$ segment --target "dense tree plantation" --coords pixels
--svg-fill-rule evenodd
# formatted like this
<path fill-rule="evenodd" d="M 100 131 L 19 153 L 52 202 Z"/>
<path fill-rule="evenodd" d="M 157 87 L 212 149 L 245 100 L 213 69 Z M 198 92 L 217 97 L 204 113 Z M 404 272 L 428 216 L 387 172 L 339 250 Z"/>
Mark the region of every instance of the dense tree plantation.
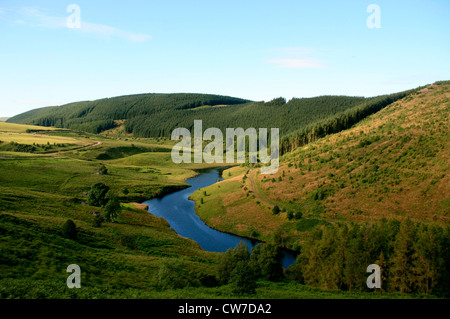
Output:
<path fill-rule="evenodd" d="M 413 90 L 394 94 L 376 97 L 376 98 L 369 99 L 356 107 L 351 108 L 334 116 L 330 116 L 323 120 L 300 129 L 283 137 L 280 147 L 281 154 L 284 154 L 297 148 L 330 134 L 336 133 L 349 128 L 368 116 L 377 112 L 389 105 L 401 99 L 415 91 Z"/>
<path fill-rule="evenodd" d="M 402 221 L 381 219 L 378 223 L 361 225 L 339 223 L 315 228 L 301 248 L 301 252 L 294 265 L 289 268 L 289 277 L 305 284 L 328 289 L 355 290 L 360 291 L 367 290 L 366 281 L 369 275 L 366 271 L 367 265 L 376 264 L 381 267 L 381 276 L 382 290 L 390 292 L 430 294 L 441 296 L 450 296 L 450 275 L 448 271 L 450 264 L 450 228 L 411 222 L 408 218 Z"/>
<path fill-rule="evenodd" d="M 114 127 L 114 120 L 130 119 L 135 117 L 150 116 L 160 113 L 174 112 L 176 110 L 186 110 L 206 105 L 230 105 L 246 103 L 248 100 L 224 96 L 201 94 L 180 94 L 144 94 L 124 96 L 103 99 L 92 101 L 77 102 L 64 105 L 41 108 L 29 111 L 9 119 L 10 123 L 18 123 L 20 124 L 31 123 L 42 126 L 54 126 L 60 128 L 67 128 L 94 133 L 99 133 L 110 128 Z"/>
<path fill-rule="evenodd" d="M 293 98 L 288 102 L 283 98 L 278 98 L 268 102 L 253 102 L 237 98 L 215 95 L 193 94 L 144 94 L 118 97 L 87 102 L 80 102 L 34 110 L 18 115 L 7 121 L 14 123 L 29 124 L 73 129 L 94 133 L 99 133 L 115 126 L 114 120 L 125 120 L 125 131 L 137 137 L 170 137 L 172 130 L 178 127 L 193 129 L 194 120 L 202 120 L 204 129 L 215 126 L 224 132 L 226 128 L 279 128 L 282 139 L 280 150 L 284 153 L 331 133 L 337 132 L 350 127 L 367 116 L 404 97 L 413 91 L 407 91 L 400 93 L 370 98 L 341 96 L 324 96 L 312 98 Z"/>

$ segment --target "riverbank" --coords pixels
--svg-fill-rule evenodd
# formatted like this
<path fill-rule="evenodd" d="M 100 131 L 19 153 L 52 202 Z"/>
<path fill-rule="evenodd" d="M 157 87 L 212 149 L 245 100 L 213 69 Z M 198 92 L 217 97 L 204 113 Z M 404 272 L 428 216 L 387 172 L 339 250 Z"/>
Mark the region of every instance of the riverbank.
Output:
<path fill-rule="evenodd" d="M 221 175 L 225 168 L 210 169 L 201 170 L 199 175 L 188 179 L 185 182 L 191 186 L 186 189 L 172 193 L 160 198 L 150 200 L 143 203 L 149 205 L 149 212 L 154 215 L 166 219 L 170 225 L 180 236 L 190 238 L 197 242 L 203 250 L 217 252 L 224 252 L 228 249 L 233 248 L 242 241 L 251 249 L 261 242 L 261 240 L 238 235 L 234 233 L 220 230 L 209 226 L 196 213 L 196 203 L 190 199 L 193 192 L 200 191 L 208 186 L 221 184 L 216 181 L 223 179 Z M 283 266 L 286 268 L 294 262 L 296 256 L 294 252 L 285 249 L 285 256 L 283 259 Z"/>

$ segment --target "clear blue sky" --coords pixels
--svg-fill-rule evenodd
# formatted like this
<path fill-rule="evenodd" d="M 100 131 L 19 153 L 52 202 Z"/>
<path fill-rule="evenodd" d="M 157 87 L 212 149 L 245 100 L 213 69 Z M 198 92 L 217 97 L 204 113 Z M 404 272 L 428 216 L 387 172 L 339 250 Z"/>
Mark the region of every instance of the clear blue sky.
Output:
<path fill-rule="evenodd" d="M 36 107 L 129 94 L 153 92 L 189 92 L 222 94 L 257 100 L 268 100 L 281 96 L 288 98 L 336 94 L 345 95 L 372 96 L 399 91 L 450 78 L 450 0 L 406 1 L 362 1 L 238 0 L 216 1 L 212 0 L 104 1 L 97 0 L 43 1 L 0 0 L 0 116 L 11 116 Z M 370 4 L 377 4 L 381 10 L 381 28 L 369 28 L 366 22 L 370 14 L 366 10 Z M 68 28 L 66 21 L 71 14 L 66 11 L 70 3 L 80 7 L 81 29 Z"/>

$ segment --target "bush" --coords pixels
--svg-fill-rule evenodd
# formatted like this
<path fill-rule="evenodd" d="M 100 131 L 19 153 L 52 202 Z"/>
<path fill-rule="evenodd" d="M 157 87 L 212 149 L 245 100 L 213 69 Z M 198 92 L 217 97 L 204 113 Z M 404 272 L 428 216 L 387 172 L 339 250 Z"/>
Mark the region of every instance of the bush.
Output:
<path fill-rule="evenodd" d="M 91 188 L 91 189 L 88 194 L 88 204 L 92 206 L 96 206 L 98 207 L 106 205 L 108 201 L 106 198 L 106 194 L 108 193 L 109 189 L 109 187 L 102 183 L 95 183 Z"/>
<path fill-rule="evenodd" d="M 76 239 L 77 235 L 77 232 L 75 223 L 71 220 L 70 219 L 66 221 L 62 228 L 62 233 L 63 237 L 70 239 Z"/>
<path fill-rule="evenodd" d="M 283 253 L 279 247 L 273 244 L 265 243 L 260 243 L 253 249 L 250 258 L 251 262 L 251 266 L 255 274 L 267 280 L 274 281 L 280 281 L 283 277 L 283 268 L 282 263 Z"/>
<path fill-rule="evenodd" d="M 129 189 L 126 187 L 125 186 L 122 190 L 122 192 L 125 196 L 129 194 Z"/>
<path fill-rule="evenodd" d="M 231 274 L 230 281 L 232 288 L 232 292 L 237 295 L 250 294 L 254 294 L 256 291 L 257 282 L 257 278 L 253 269 L 249 266 L 249 262 L 241 260 L 237 264 L 233 270 Z"/>
<path fill-rule="evenodd" d="M 101 225 L 104 221 L 105 220 L 103 216 L 99 215 L 95 215 L 93 223 L 94 228 L 95 227 L 101 227 Z"/>
<path fill-rule="evenodd" d="M 250 255 L 248 248 L 244 242 L 240 242 L 234 249 L 229 249 L 222 255 L 221 260 L 218 266 L 217 273 L 217 277 L 219 282 L 223 284 L 229 283 L 232 273 L 235 268 L 240 261 L 249 261 Z"/>
<path fill-rule="evenodd" d="M 189 285 L 190 283 L 188 275 L 186 271 L 186 267 L 185 263 L 181 260 L 175 259 L 170 259 L 166 258 L 161 260 L 159 270 L 157 276 L 158 286 L 162 289 L 176 289 L 183 288 Z"/>
<path fill-rule="evenodd" d="M 280 210 L 279 206 L 275 205 L 272 211 L 272 212 L 274 215 L 278 215 L 279 214 L 281 210 Z"/>
<path fill-rule="evenodd" d="M 293 219 L 295 214 L 293 213 L 295 212 L 289 211 L 287 214 L 287 216 L 288 220 L 292 220 Z"/>
<path fill-rule="evenodd" d="M 117 219 L 118 214 L 121 210 L 121 206 L 118 197 L 113 195 L 106 196 L 108 201 L 105 207 L 105 211 L 104 216 L 107 221 L 115 222 L 116 217 Z"/>
<path fill-rule="evenodd" d="M 103 165 L 101 165 L 98 170 L 98 174 L 101 175 L 107 175 L 108 173 L 108 172 L 107 168 Z"/>

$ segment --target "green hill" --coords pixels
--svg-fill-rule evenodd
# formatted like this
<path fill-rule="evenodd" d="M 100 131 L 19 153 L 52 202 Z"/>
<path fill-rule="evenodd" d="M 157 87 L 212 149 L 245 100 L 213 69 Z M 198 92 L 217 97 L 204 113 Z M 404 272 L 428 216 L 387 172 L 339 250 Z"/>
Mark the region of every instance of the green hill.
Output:
<path fill-rule="evenodd" d="M 194 120 L 203 120 L 204 127 L 216 127 L 223 130 L 228 127 L 254 127 L 279 128 L 281 136 L 285 137 L 283 141 L 283 152 L 304 144 L 306 140 L 314 139 L 320 135 L 345 129 L 370 114 L 403 97 L 411 91 L 376 97 L 323 96 L 311 98 L 292 99 L 288 102 L 283 98 L 278 98 L 268 102 L 255 102 L 226 96 L 199 94 L 143 94 L 72 103 L 60 106 L 54 106 L 32 110 L 9 119 L 11 123 L 51 126 L 66 128 L 94 133 L 98 133 L 115 127 L 119 120 L 126 132 L 137 137 L 170 137 L 171 131 L 177 127 L 192 128 Z"/>

